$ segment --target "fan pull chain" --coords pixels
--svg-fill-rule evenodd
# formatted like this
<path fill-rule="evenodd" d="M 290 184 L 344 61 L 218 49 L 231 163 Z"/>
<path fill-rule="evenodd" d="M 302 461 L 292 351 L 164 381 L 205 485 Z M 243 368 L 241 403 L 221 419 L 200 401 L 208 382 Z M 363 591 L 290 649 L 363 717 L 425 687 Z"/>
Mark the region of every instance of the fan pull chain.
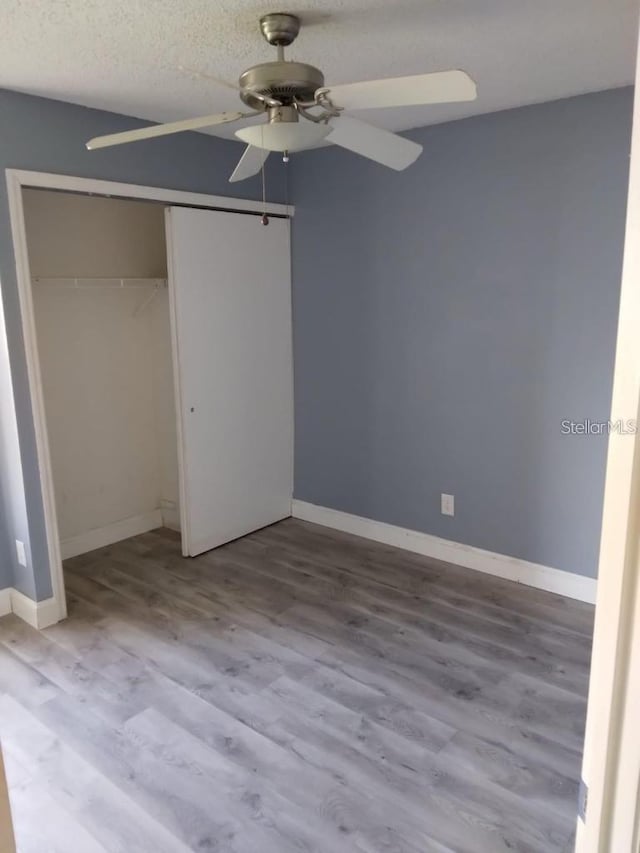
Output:
<path fill-rule="evenodd" d="M 265 165 L 265 159 L 263 161 L 261 169 L 262 181 L 262 191 L 263 213 L 261 219 L 262 225 L 267 226 L 269 223 L 269 218 L 267 214 L 266 203 L 266 188 Z M 264 133 L 261 126 L 261 139 L 264 149 Z"/>
<path fill-rule="evenodd" d="M 262 225 L 269 225 L 269 218 L 267 214 L 266 203 L 266 191 L 265 170 L 265 166 L 263 162 L 261 170 L 262 176 L 262 190 L 263 212 L 261 219 Z"/>
<path fill-rule="evenodd" d="M 284 168 L 285 176 L 285 203 L 287 211 L 287 214 L 289 214 L 289 170 L 288 165 L 289 159 L 288 155 L 286 160 L 284 160 L 285 164 L 285 170 Z"/>
<path fill-rule="evenodd" d="M 287 256 L 291 259 L 291 212 L 289 206 L 289 169 L 287 165 L 285 165 L 285 201 L 287 218 L 286 219 L 286 226 L 287 246 L 288 252 Z"/>

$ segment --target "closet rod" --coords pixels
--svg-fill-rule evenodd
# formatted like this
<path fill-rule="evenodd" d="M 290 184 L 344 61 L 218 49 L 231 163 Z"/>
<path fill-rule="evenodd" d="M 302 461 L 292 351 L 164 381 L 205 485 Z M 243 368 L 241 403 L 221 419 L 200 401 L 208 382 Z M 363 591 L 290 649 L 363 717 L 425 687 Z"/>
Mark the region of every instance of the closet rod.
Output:
<path fill-rule="evenodd" d="M 141 277 L 133 278 L 121 277 L 39 277 L 32 278 L 33 284 L 45 285 L 49 287 L 54 287 L 70 289 L 94 289 L 103 288 L 112 289 L 153 288 L 158 289 L 167 286 L 167 280 L 163 278 L 147 278 Z"/>

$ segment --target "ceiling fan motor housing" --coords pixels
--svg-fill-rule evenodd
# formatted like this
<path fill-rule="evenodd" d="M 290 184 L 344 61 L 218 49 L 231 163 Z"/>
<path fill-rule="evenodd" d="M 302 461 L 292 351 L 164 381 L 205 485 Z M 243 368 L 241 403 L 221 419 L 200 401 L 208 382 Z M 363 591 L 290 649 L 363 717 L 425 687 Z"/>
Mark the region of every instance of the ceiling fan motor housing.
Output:
<path fill-rule="evenodd" d="M 264 110 L 264 101 L 259 96 L 266 96 L 275 99 L 285 106 L 293 104 L 295 100 L 306 102 L 313 101 L 316 90 L 324 86 L 324 75 L 319 69 L 304 63 L 284 61 L 273 61 L 254 66 L 243 72 L 239 79 L 240 97 L 251 109 Z"/>

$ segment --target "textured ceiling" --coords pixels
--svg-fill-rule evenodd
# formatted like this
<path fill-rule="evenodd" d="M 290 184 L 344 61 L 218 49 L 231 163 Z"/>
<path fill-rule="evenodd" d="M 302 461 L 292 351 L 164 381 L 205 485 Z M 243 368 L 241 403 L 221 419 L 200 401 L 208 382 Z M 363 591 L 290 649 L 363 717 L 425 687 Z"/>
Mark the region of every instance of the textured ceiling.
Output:
<path fill-rule="evenodd" d="M 329 84 L 458 67 L 468 71 L 478 83 L 480 97 L 476 103 L 437 107 L 403 108 L 359 113 L 360 117 L 397 130 L 629 84 L 633 78 L 637 24 L 637 0 L 368 0 L 291 0 L 291 5 L 270 0 L 34 0 L 0 0 L 0 86 L 158 121 L 167 121 L 238 107 L 235 92 L 214 82 L 191 78 L 178 70 L 179 65 L 194 68 L 233 82 L 246 66 L 275 58 L 275 51 L 263 41 L 258 29 L 258 17 L 266 11 L 294 11 L 301 15 L 305 26 L 286 56 L 320 66 Z"/>

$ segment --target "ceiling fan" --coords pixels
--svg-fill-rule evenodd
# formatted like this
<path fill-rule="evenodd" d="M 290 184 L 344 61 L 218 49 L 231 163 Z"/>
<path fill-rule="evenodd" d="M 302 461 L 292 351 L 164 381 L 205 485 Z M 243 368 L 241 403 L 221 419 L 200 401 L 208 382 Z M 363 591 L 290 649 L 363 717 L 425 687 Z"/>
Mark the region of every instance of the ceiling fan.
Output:
<path fill-rule="evenodd" d="M 285 61 L 284 48 L 293 43 L 299 33 L 301 22 L 297 16 L 289 13 L 271 13 L 260 18 L 260 28 L 267 42 L 278 49 L 277 60 L 252 66 L 240 75 L 238 89 L 240 98 L 252 112 L 226 112 L 97 137 L 85 143 L 90 150 L 186 131 L 210 127 L 265 114 L 268 121 L 240 128 L 234 134 L 248 145 L 229 180 L 233 182 L 245 179 L 259 172 L 271 151 L 281 151 L 287 161 L 289 153 L 318 145 L 326 138 L 330 142 L 396 170 L 403 170 L 413 163 L 421 153 L 422 146 L 408 139 L 345 114 L 349 110 L 472 101 L 477 97 L 476 84 L 463 70 L 451 70 L 410 76 L 367 81 L 326 87 L 323 73 L 313 66 L 295 61 Z"/>

